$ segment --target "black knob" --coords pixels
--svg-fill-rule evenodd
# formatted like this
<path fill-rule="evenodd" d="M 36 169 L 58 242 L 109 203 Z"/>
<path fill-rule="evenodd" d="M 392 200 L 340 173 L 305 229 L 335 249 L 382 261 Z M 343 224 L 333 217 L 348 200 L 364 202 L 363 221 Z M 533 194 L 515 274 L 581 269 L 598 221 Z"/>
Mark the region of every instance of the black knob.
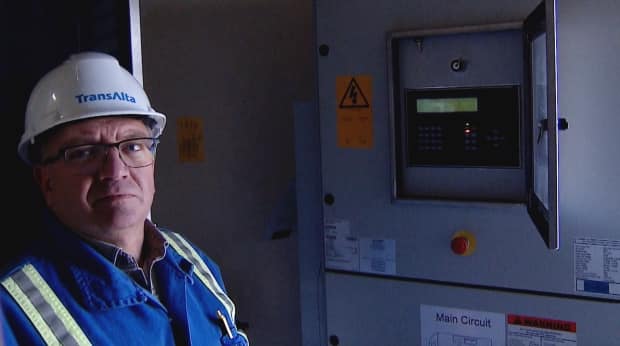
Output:
<path fill-rule="evenodd" d="M 339 344 L 339 338 L 335 335 L 331 335 L 329 338 L 329 342 L 331 346 L 338 346 Z"/>
<path fill-rule="evenodd" d="M 564 118 L 559 118 L 558 121 L 558 129 L 560 130 L 564 130 L 568 129 L 569 125 L 568 126 L 568 121 Z"/>
<path fill-rule="evenodd" d="M 334 203 L 335 199 L 335 197 L 331 194 L 329 193 L 324 196 L 324 202 L 328 205 L 332 205 Z"/>

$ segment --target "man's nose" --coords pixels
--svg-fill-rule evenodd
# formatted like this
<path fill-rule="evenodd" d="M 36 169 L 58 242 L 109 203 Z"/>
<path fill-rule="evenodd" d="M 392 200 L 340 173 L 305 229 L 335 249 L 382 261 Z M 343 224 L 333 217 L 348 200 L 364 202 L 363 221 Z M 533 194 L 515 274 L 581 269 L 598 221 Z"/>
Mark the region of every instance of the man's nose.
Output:
<path fill-rule="evenodd" d="M 125 176 L 128 172 L 128 167 L 123 160 L 120 153 L 119 148 L 110 146 L 106 148 L 99 171 L 102 178 L 116 178 Z"/>

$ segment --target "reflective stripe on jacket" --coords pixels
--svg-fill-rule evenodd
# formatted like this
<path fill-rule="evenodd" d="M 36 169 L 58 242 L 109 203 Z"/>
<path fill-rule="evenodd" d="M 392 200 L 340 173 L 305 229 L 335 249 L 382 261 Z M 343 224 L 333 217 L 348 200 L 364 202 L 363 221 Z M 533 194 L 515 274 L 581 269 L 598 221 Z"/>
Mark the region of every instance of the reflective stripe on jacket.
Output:
<path fill-rule="evenodd" d="M 28 264 L 21 269 L 2 281 L 2 284 L 26 314 L 41 336 L 47 345 L 91 345 L 88 339 L 67 310 L 58 299 L 58 298 L 33 266 Z"/>

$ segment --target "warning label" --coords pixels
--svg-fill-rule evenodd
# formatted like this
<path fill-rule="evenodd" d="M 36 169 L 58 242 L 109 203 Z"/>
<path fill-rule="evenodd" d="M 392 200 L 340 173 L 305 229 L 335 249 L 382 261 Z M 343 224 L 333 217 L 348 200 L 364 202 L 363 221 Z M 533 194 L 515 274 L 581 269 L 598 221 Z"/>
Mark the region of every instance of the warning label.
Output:
<path fill-rule="evenodd" d="M 371 80 L 370 76 L 360 75 L 356 76 L 341 76 L 336 78 L 336 96 L 338 101 L 336 110 L 337 116 L 337 141 L 339 147 L 348 148 L 371 148 L 373 144 L 373 132 L 372 95 Z"/>
<path fill-rule="evenodd" d="M 510 314 L 506 316 L 507 326 L 507 345 L 513 345 L 518 346 L 522 345 L 551 346 L 568 345 L 577 346 L 576 322 L 568 321 Z"/>
<path fill-rule="evenodd" d="M 366 108 L 371 107 L 362 89 L 359 85 L 355 78 L 351 78 L 347 87 L 343 94 L 339 104 L 339 108 Z"/>

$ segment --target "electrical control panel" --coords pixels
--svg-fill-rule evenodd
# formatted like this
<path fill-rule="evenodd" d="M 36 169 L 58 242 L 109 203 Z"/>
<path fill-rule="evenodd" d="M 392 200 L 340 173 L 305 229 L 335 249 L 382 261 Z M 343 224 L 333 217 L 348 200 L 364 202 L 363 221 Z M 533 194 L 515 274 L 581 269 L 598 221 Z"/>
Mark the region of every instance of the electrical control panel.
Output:
<path fill-rule="evenodd" d="M 504 86 L 502 87 L 467 88 L 437 88 L 406 90 L 406 98 L 405 107 L 407 127 L 407 166 L 448 166 L 493 167 L 520 167 L 519 142 L 519 86 Z"/>

